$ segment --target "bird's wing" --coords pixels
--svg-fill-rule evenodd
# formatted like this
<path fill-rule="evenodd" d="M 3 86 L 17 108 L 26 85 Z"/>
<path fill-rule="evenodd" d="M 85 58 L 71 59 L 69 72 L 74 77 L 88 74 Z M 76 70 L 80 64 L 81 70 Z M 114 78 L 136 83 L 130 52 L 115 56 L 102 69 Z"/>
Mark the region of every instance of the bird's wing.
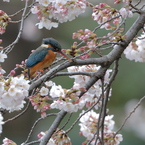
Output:
<path fill-rule="evenodd" d="M 48 53 L 48 52 L 47 48 L 41 47 L 38 48 L 29 56 L 27 60 L 26 65 L 28 68 L 33 66 L 42 61 Z"/>

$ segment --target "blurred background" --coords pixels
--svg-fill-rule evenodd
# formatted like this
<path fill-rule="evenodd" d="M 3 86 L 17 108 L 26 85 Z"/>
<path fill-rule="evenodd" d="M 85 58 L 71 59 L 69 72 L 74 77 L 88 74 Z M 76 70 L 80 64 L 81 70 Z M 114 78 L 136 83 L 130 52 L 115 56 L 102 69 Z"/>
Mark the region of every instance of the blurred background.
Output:
<path fill-rule="evenodd" d="M 86 13 L 81 15 L 73 21 L 60 24 L 58 28 L 54 28 L 51 30 L 42 29 L 42 30 L 37 29 L 35 25 L 38 21 L 36 16 L 32 14 L 25 20 L 24 31 L 20 40 L 18 44 L 16 44 L 13 50 L 8 54 L 8 58 L 2 66 L 8 72 L 14 68 L 16 64 L 19 64 L 28 57 L 32 49 L 35 49 L 41 44 L 42 38 L 51 37 L 55 38 L 59 41 L 63 48 L 68 49 L 73 44 L 74 40 L 72 40 L 72 33 L 80 29 L 84 29 L 86 28 L 92 30 L 98 25 L 91 18 L 91 9 L 88 8 Z M 141 97 L 143 97 L 145 93 L 145 64 L 127 60 L 122 54 L 119 64 L 119 70 L 118 75 L 113 83 L 112 88 L 113 88 L 112 95 L 108 104 L 109 111 L 109 115 L 114 114 L 114 120 L 116 123 L 116 130 L 120 127 L 123 122 L 125 118 L 129 113 L 135 106 Z M 123 142 L 121 142 L 121 145 L 145 145 L 145 101 L 143 101 L 140 106 L 136 111 L 129 119 L 120 133 L 123 135 Z M 0 139 L 0 145 L 4 137 L 6 137 L 14 141 L 19 144 L 26 140 L 28 134 L 32 126 L 36 119 L 40 117 L 40 114 L 35 112 L 32 107 L 29 107 L 29 111 L 14 121 L 9 122 L 3 126 L 3 133 Z M 20 24 L 9 24 L 5 33 L 2 35 L 0 37 L 3 41 L 1 45 L 5 47 L 13 42 L 17 36 L 19 29 Z M 0 3 L 0 10 L 4 11 L 9 15 L 13 14 L 24 7 L 24 1 L 15 0 L 8 3 L 1 0 Z M 32 140 L 36 140 L 38 132 L 45 131 L 50 126 L 54 118 L 53 117 L 40 121 L 34 131 Z M 77 124 L 74 129 L 70 132 L 70 136 L 73 144 L 81 145 L 85 138 L 79 135 L 79 127 Z M 65 88 L 72 88 L 73 80 L 67 77 L 60 77 L 53 80 L 58 84 L 61 84 Z M 126 30 L 129 28 L 132 23 L 137 19 L 137 15 L 132 18 L 129 18 L 125 26 Z M 13 112 L 15 113 L 8 114 L 8 113 L 4 116 L 5 120 L 14 116 L 20 112 Z M 101 36 L 106 33 L 105 30 L 98 30 L 96 35 Z M 69 126 L 75 119 L 78 114 L 74 114 L 71 119 L 71 121 L 66 128 L 69 128 Z M 21 16 L 21 12 L 20 14 L 13 18 L 13 20 L 19 20 Z M 114 0 L 107 0 L 107 4 L 113 5 Z M 106 2 L 105 0 L 99 1 L 90 1 L 97 4 L 100 2 Z M 122 7 L 120 5 L 116 5 L 117 8 Z M 66 121 L 68 116 L 65 117 Z"/>

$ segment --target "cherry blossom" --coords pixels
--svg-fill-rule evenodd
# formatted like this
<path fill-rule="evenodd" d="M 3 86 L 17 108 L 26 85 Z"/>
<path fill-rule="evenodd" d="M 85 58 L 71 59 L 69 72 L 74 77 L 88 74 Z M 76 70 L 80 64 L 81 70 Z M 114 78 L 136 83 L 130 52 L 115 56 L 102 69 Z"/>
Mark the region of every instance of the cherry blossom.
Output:
<path fill-rule="evenodd" d="M 31 11 L 33 14 L 37 14 L 40 21 L 41 22 L 37 23 L 39 29 L 42 29 L 44 27 L 47 29 L 51 29 L 53 26 L 54 28 L 58 27 L 58 23 L 63 23 L 68 21 L 72 21 L 74 19 L 79 15 L 82 13 L 84 13 L 87 5 L 86 2 L 87 4 L 86 0 L 74 0 L 76 1 L 70 0 L 64 1 L 56 0 L 58 1 L 50 0 L 35 0 L 41 5 L 37 6 L 34 6 L 31 10 Z M 54 19 L 59 22 L 52 22 L 52 19 Z"/>
<path fill-rule="evenodd" d="M 48 88 L 49 87 L 53 86 L 54 82 L 52 81 L 46 81 L 45 84 Z"/>
<path fill-rule="evenodd" d="M 1 34 L 5 33 L 6 27 L 11 19 L 9 17 L 4 11 L 0 10 L 0 34 Z M 7 2 L 9 2 L 8 0 Z"/>
<path fill-rule="evenodd" d="M 89 76 L 81 75 L 73 75 L 75 76 L 70 76 L 70 78 L 74 78 L 74 84 L 72 88 L 70 89 L 63 89 L 59 84 L 58 87 L 55 83 L 51 88 L 50 91 L 50 95 L 52 98 L 57 98 L 57 100 L 55 99 L 51 105 L 49 106 L 53 109 L 55 108 L 57 109 L 66 111 L 72 113 L 72 112 L 76 112 L 81 109 L 85 106 L 89 108 L 97 102 L 98 102 L 95 106 L 96 110 L 101 104 L 101 99 L 99 102 L 98 100 L 102 93 L 101 84 L 101 82 L 100 81 L 96 82 L 80 99 L 79 96 L 81 91 L 86 91 L 85 88 L 85 83 L 86 85 L 90 78 Z M 94 72 L 98 70 L 99 70 L 100 66 L 97 67 L 96 65 L 86 65 L 77 67 L 76 66 L 68 67 L 68 72 Z M 111 71 L 112 70 L 108 70 L 106 73 L 104 82 L 105 82 L 106 85 L 108 83 Z M 111 91 L 109 95 L 111 96 Z"/>
<path fill-rule="evenodd" d="M 28 96 L 28 91 L 30 84 L 29 86 L 29 81 L 24 79 L 24 76 L 23 75 L 19 77 L 12 77 L 8 79 L 3 82 L 3 80 L 1 80 L 0 84 L 1 88 L 0 95 L 0 107 L 9 111 L 10 112 L 17 110 L 19 110 L 24 107 L 24 102 L 25 104 L 24 98 Z"/>
<path fill-rule="evenodd" d="M 43 86 L 40 90 L 40 95 L 43 96 L 49 95 L 48 94 L 49 90 L 47 90 L 49 89 Z"/>
<path fill-rule="evenodd" d="M 7 138 L 4 138 L 3 140 L 3 144 L 1 145 L 16 145 L 16 143 L 11 140 Z"/>
<path fill-rule="evenodd" d="M 37 0 L 35 1 L 40 3 L 38 4 L 40 4 L 47 7 L 50 3 L 50 2 L 54 0 Z"/>
<path fill-rule="evenodd" d="M 62 90 L 62 86 L 58 85 L 60 86 L 56 86 L 56 84 L 53 84 L 53 85 L 50 91 L 50 95 L 52 98 L 56 98 L 60 97 L 64 98 L 65 97 L 65 93 L 63 89 Z"/>
<path fill-rule="evenodd" d="M 65 145 L 72 145 L 71 142 L 70 138 L 69 137 L 65 132 L 65 131 L 57 129 L 56 131 L 49 140 L 50 141 L 46 144 L 49 145 L 60 145 L 58 144 Z M 45 132 L 41 132 L 37 135 L 40 141 L 42 140 L 46 133 Z"/>
<path fill-rule="evenodd" d="M 95 22 L 96 20 L 98 24 L 102 24 L 103 25 L 99 28 L 105 28 L 107 30 L 111 30 L 115 29 L 116 26 L 120 23 L 121 23 L 122 20 L 120 16 L 119 15 L 119 11 L 116 9 L 112 8 L 108 5 L 105 3 L 100 3 L 100 4 L 93 7 L 93 10 L 92 17 Z M 118 23 L 113 22 L 115 21 L 118 21 Z M 111 24 L 113 23 L 114 25 Z"/>
<path fill-rule="evenodd" d="M 0 52 L 0 62 L 4 62 L 4 61 L 7 57 L 7 55 L 2 52 Z"/>
<path fill-rule="evenodd" d="M 125 49 L 124 53 L 127 59 L 134 60 L 137 62 L 145 62 L 145 49 L 144 45 L 145 41 L 145 33 L 144 33 L 139 37 L 137 38 L 136 42 L 131 42 L 127 48 Z"/>
<path fill-rule="evenodd" d="M 6 72 L 2 67 L 0 64 L 0 76 L 6 73 Z"/>
<path fill-rule="evenodd" d="M 44 17 L 43 16 L 40 20 L 40 22 L 35 25 L 37 26 L 38 24 L 38 28 L 41 29 L 44 27 L 49 30 L 53 27 L 56 28 L 58 27 L 58 23 L 50 21 L 50 20 Z"/>
<path fill-rule="evenodd" d="M 128 17 L 132 17 L 133 15 L 132 11 L 124 7 L 119 10 L 119 11 L 122 17 L 125 18 L 128 16 Z"/>
<path fill-rule="evenodd" d="M 81 132 L 80 134 L 84 136 L 85 138 L 86 136 L 87 141 L 93 140 L 91 142 L 92 145 L 100 145 L 100 143 L 98 139 L 97 144 L 95 144 L 96 141 L 94 135 L 98 129 L 97 126 L 97 125 L 99 118 L 99 114 L 98 114 L 92 110 L 88 112 L 83 115 L 80 119 L 80 124 L 79 122 L 80 128 L 80 132 Z M 110 145 L 108 144 L 115 145 L 119 145 L 120 143 L 123 139 L 122 140 L 122 135 L 120 134 L 115 135 L 115 132 L 113 132 L 115 122 L 112 120 L 113 116 L 114 115 L 108 115 L 105 117 L 104 124 L 104 141 L 106 145 Z M 101 132 L 99 132 L 99 137 L 101 134 Z M 84 112 L 83 110 L 82 115 Z"/>

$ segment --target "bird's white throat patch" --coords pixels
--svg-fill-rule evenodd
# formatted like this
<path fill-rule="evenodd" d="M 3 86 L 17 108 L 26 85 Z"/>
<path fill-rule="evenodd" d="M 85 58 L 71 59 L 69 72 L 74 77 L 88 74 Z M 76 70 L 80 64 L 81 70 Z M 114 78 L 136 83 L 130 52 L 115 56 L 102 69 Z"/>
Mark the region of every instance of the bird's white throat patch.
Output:
<path fill-rule="evenodd" d="M 48 48 L 48 45 L 46 44 L 42 44 L 41 47 Z"/>

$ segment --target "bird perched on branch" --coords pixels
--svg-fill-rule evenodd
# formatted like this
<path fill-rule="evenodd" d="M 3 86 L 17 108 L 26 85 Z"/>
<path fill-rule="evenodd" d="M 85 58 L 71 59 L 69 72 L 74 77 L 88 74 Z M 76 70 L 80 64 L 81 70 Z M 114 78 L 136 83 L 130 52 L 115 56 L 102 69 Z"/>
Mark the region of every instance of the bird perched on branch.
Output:
<path fill-rule="evenodd" d="M 61 50 L 61 46 L 58 42 L 58 41 L 52 38 L 47 38 L 43 39 L 42 45 L 35 50 L 35 51 L 31 53 L 26 62 L 26 66 L 28 69 L 28 73 L 30 78 L 31 77 L 36 73 L 34 72 L 41 70 L 50 66 L 56 58 L 56 54 L 57 52 L 61 54 L 64 57 L 70 61 L 72 61 L 71 59 L 64 54 Z"/>

